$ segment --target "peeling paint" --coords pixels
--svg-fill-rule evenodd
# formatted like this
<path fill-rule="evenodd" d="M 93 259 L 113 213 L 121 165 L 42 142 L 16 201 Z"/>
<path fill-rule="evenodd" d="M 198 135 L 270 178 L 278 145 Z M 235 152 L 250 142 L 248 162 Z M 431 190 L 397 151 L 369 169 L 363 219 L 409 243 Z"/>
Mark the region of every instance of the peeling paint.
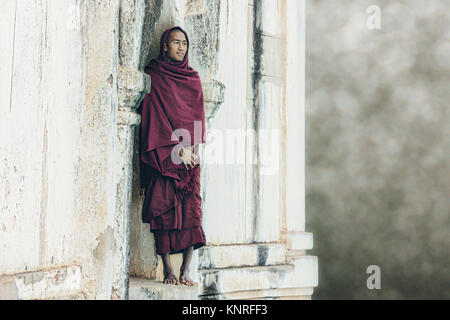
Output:
<path fill-rule="evenodd" d="M 20 227 L 30 203 L 37 204 L 35 226 L 29 241 L 35 243 L 37 259 L 27 258 L 18 259 L 22 268 L 35 270 L 49 263 L 59 265 L 73 259 L 83 267 L 83 273 L 73 275 L 65 270 L 53 271 L 37 271 L 19 277 L 21 288 L 30 296 L 44 292 L 48 287 L 57 292 L 59 286 L 70 286 L 71 277 L 79 281 L 84 298 L 127 299 L 129 265 L 146 276 L 156 277 L 156 255 L 148 226 L 142 226 L 139 220 L 132 220 L 138 236 L 129 230 L 129 213 L 140 209 L 143 199 L 134 194 L 138 180 L 134 164 L 138 135 L 131 126 L 139 123 L 129 121 L 118 127 L 118 106 L 131 114 L 147 89 L 148 79 L 142 76 L 142 66 L 148 62 L 152 44 L 159 46 L 159 29 L 178 13 L 171 12 L 161 16 L 162 0 L 131 2 L 88 2 L 72 1 L 76 8 L 82 10 L 80 35 L 81 41 L 76 48 L 79 52 L 69 58 L 79 64 L 79 68 L 71 69 L 82 76 L 76 78 L 72 75 L 65 82 L 79 103 L 68 116 L 63 107 L 55 104 L 61 97 L 61 90 L 50 91 L 56 79 L 51 79 L 52 63 L 59 57 L 41 58 L 50 65 L 42 66 L 42 91 L 49 90 L 42 103 L 39 116 L 40 146 L 34 152 L 41 162 L 33 168 L 27 163 L 2 168 L 8 174 L 17 172 L 17 183 L 7 176 L 0 195 L 11 198 L 16 192 L 29 194 L 28 185 L 41 189 L 35 197 L 15 200 L 17 216 L 10 216 Z M 237 7 L 229 1 L 214 0 L 202 3 L 185 22 L 196 36 L 198 54 L 193 56 L 192 61 L 202 75 L 212 77 L 205 83 L 212 88 L 205 98 L 209 104 L 211 117 L 225 115 L 218 112 L 218 106 L 225 102 L 225 84 L 215 80 L 220 47 L 227 38 L 219 37 L 229 28 L 229 33 L 239 30 L 247 30 L 247 21 L 236 29 L 232 16 Z M 45 35 L 41 44 L 44 56 L 62 35 L 51 28 L 58 19 L 56 13 L 66 8 L 57 2 L 46 2 L 45 19 Z M 226 296 L 218 293 L 221 279 L 218 272 L 211 272 L 202 280 L 205 290 L 218 298 Z M 267 265 L 274 256 L 266 245 L 251 251 L 250 264 Z M 64 133 L 63 125 L 57 127 L 55 119 L 66 117 L 67 124 L 77 121 L 79 125 Z M 66 187 L 60 180 L 67 182 L 75 190 L 63 199 L 57 198 L 64 192 L 53 187 Z M 64 158 L 68 154 L 73 163 L 59 171 L 53 164 Z M 130 264 L 130 243 L 134 244 L 139 259 Z M 16 283 L 9 282 L 9 296 L 18 296 Z M 114 34 L 101 47 L 98 41 L 103 33 Z M 63 146 L 62 139 L 75 136 L 72 146 Z M 234 95 L 236 84 L 228 81 L 226 89 Z M 61 204 L 68 198 L 75 204 L 68 210 Z M 225 11 L 228 19 L 220 25 L 220 10 Z M 0 230 L 10 232 L 11 224 L 2 223 Z M 255 42 L 256 46 L 261 45 L 261 50 L 255 50 L 255 58 L 262 56 L 262 43 Z M 38 179 L 30 179 L 28 170 L 36 171 Z M 126 85 L 120 82 L 120 70 L 124 71 Z M 68 219 L 75 224 L 58 228 Z M 245 91 L 241 90 L 236 99 L 244 99 Z M 210 28 L 211 32 L 199 34 L 198 30 Z M 254 86 L 260 80 L 254 72 Z M 166 296 L 159 291 L 154 297 L 159 298 Z M 79 296 L 78 291 L 63 297 Z M 60 50 L 68 50 L 68 45 L 62 44 Z M 252 270 L 249 274 L 256 277 L 259 273 Z M 184 1 L 178 1 L 174 6 L 183 5 Z M 255 98 L 255 109 L 260 106 Z M 216 260 L 223 264 L 224 257 Z M 147 289 L 146 294 L 151 295 L 152 291 Z M 56 171 L 65 177 L 55 175 Z M 46 107 L 52 107 L 48 113 Z"/>
<path fill-rule="evenodd" d="M 0 289 L 1 287 L 0 294 L 0 300 L 16 300 L 18 299 L 19 291 L 17 286 L 14 280 L 12 279 L 8 279 L 0 277 Z"/>
<path fill-rule="evenodd" d="M 27 285 L 33 284 L 40 281 L 45 277 L 45 273 L 43 272 L 30 272 L 32 273 L 28 273 L 21 276 L 20 278 L 23 279 L 24 284 Z"/>
<path fill-rule="evenodd" d="M 108 226 L 104 232 L 103 232 L 97 237 L 98 243 L 94 250 L 93 251 L 94 257 L 100 261 L 103 261 L 108 251 L 112 251 L 115 250 L 115 242 L 113 229 L 109 226 Z"/>

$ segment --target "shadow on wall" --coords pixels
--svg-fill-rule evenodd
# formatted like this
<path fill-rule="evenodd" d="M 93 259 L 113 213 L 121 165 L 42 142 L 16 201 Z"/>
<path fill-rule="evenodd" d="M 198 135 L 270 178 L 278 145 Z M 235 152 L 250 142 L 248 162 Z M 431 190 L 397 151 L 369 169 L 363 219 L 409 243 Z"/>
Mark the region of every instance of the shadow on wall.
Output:
<path fill-rule="evenodd" d="M 314 251 L 310 254 L 319 256 L 319 286 L 315 291 L 313 299 L 450 299 L 450 291 L 443 285 L 450 283 L 450 275 L 447 271 L 449 258 L 450 200 L 450 169 L 446 150 L 450 149 L 448 130 L 450 122 L 447 103 L 450 98 L 448 87 L 450 64 L 448 58 L 449 39 L 448 26 L 450 19 L 445 0 L 437 0 L 432 3 L 416 1 L 406 3 L 399 1 L 383 1 L 380 6 L 381 30 L 370 30 L 365 23 L 371 14 L 366 11 L 373 1 L 322 1 L 307 1 L 307 204 L 306 210 L 307 229 L 314 233 Z M 381 273 L 381 289 L 369 290 L 366 285 L 369 275 L 366 271 L 369 265 L 379 265 Z"/>

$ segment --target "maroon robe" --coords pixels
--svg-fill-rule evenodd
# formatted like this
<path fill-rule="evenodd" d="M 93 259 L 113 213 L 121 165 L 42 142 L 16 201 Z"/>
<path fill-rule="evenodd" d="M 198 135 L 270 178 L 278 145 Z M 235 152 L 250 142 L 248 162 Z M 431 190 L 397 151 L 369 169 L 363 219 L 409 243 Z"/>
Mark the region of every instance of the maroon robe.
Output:
<path fill-rule="evenodd" d="M 200 165 L 198 160 L 194 168 L 186 169 L 183 163 L 176 164 L 172 158 L 172 152 L 175 156 L 181 145 L 185 147 L 197 145 L 205 142 L 205 120 L 203 94 L 200 78 L 197 72 L 189 66 L 188 61 L 189 41 L 186 32 L 179 27 L 173 27 L 165 31 L 161 37 L 159 58 L 152 60 L 144 71 L 151 76 L 151 90 L 145 97 L 139 109 L 141 115 L 140 140 L 140 150 L 141 188 L 145 188 L 145 198 L 142 210 L 142 222 L 150 224 L 150 231 L 154 233 L 157 254 L 171 253 L 177 253 L 188 247 L 192 246 L 196 249 L 206 245 L 205 237 L 202 227 L 202 200 L 200 192 Z M 169 62 L 164 49 L 164 43 L 172 29 L 178 29 L 185 34 L 188 44 L 188 49 L 183 60 L 179 62 Z M 189 133 L 189 140 L 183 133 L 179 133 L 176 129 L 184 129 L 185 133 Z M 198 147 L 196 153 L 198 157 Z"/>

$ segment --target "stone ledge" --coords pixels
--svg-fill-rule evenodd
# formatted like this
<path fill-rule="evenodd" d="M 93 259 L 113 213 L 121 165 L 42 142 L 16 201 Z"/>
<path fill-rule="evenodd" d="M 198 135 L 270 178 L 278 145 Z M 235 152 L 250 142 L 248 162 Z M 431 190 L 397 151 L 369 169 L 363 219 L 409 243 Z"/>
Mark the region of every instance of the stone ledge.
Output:
<path fill-rule="evenodd" d="M 145 73 L 135 69 L 122 66 L 119 66 L 118 81 L 118 101 L 119 109 L 124 110 L 128 110 L 134 112 L 139 105 L 142 101 L 145 96 L 145 94 L 149 92 L 151 88 L 151 80 L 150 76 Z"/>
<path fill-rule="evenodd" d="M 313 234 L 308 232 L 290 232 L 286 234 L 286 238 L 287 248 L 289 250 L 309 250 L 313 248 Z"/>
<path fill-rule="evenodd" d="M 302 256 L 295 259 L 294 264 L 289 264 L 274 266 L 265 266 L 222 269 L 209 269 L 199 270 L 199 274 L 201 285 L 201 295 L 221 294 L 246 290 L 246 291 L 288 288 L 309 288 L 317 286 L 317 257 L 309 256 Z"/>
<path fill-rule="evenodd" d="M 86 298 L 84 294 L 80 293 L 81 294 L 67 296 L 59 297 L 53 300 L 86 300 Z"/>
<path fill-rule="evenodd" d="M 195 282 L 199 282 L 197 270 L 198 270 L 198 256 L 197 251 L 199 251 L 195 249 L 191 259 L 190 268 L 190 275 L 191 279 Z M 171 263 L 174 269 L 176 276 L 179 277 L 180 269 L 183 259 L 183 254 L 181 253 L 171 255 Z M 164 271 L 162 260 L 160 255 L 157 255 L 157 261 L 156 272 L 154 280 L 162 282 L 164 278 L 163 269 Z"/>
<path fill-rule="evenodd" d="M 135 278 L 130 278 L 129 287 L 129 300 L 198 300 L 200 290 L 198 282 L 193 286 L 164 284 L 160 281 L 156 281 L 152 280 Z"/>
<path fill-rule="evenodd" d="M 260 244 L 223 245 L 221 246 L 206 246 L 199 249 L 199 269 L 216 269 L 238 267 L 281 265 L 285 264 L 286 248 L 284 244 Z"/>
<path fill-rule="evenodd" d="M 81 268 L 78 266 L 70 266 L 56 269 L 46 270 L 40 270 L 10 275 L 0 276 L 0 300 L 28 300 L 57 299 L 67 297 L 75 297 L 81 295 Z"/>
<path fill-rule="evenodd" d="M 117 116 L 117 124 L 120 125 L 131 126 L 135 126 L 140 125 L 141 121 L 141 117 L 139 114 L 132 112 L 124 110 L 119 110 Z"/>
<path fill-rule="evenodd" d="M 119 88 L 125 89 L 138 92 L 142 92 L 149 93 L 151 86 L 151 79 L 149 75 L 136 69 L 123 66 L 119 66 L 118 80 L 118 84 Z"/>
<path fill-rule="evenodd" d="M 311 299 L 313 292 L 313 288 L 281 288 L 279 289 L 253 290 L 249 291 L 242 291 L 219 294 L 211 295 L 201 295 L 199 299 L 206 300 L 243 300 L 266 299 L 282 299 L 286 300 L 291 299 L 299 300 L 306 299 Z"/>

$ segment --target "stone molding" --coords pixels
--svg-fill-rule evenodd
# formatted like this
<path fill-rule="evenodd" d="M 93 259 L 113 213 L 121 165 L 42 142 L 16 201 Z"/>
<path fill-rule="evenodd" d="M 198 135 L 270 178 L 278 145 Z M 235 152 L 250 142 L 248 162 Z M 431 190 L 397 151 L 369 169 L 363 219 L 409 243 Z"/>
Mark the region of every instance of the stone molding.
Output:
<path fill-rule="evenodd" d="M 9 275 L 0 276 L 0 300 L 26 300 L 49 299 L 62 299 L 66 298 L 73 299 L 84 299 L 81 286 L 82 274 L 80 266 L 68 266 L 58 268 L 43 270 L 39 270 Z"/>

